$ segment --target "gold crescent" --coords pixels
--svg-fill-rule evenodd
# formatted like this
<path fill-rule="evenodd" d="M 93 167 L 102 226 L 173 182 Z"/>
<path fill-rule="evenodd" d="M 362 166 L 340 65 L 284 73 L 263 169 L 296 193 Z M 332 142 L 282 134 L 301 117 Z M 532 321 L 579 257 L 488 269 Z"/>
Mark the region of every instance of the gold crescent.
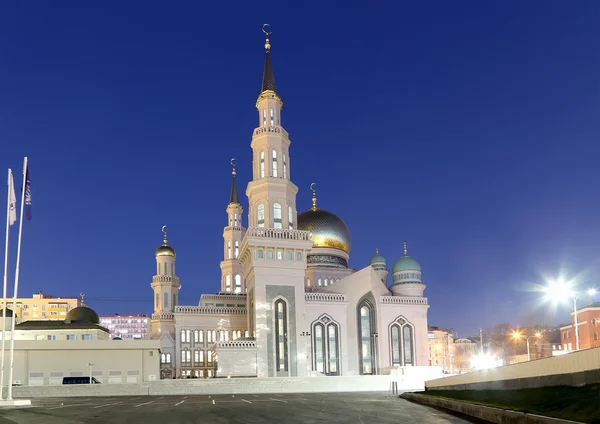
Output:
<path fill-rule="evenodd" d="M 262 30 L 265 35 L 270 36 L 268 35 L 272 34 L 272 31 L 268 31 L 267 28 L 268 27 L 270 27 L 270 24 L 265 24 L 262 26 Z"/>

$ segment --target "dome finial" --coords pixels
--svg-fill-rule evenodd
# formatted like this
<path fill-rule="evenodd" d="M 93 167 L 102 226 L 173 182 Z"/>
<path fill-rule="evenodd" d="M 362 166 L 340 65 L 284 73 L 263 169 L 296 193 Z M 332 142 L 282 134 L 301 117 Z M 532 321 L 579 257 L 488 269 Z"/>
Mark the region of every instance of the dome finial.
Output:
<path fill-rule="evenodd" d="M 404 255 L 405 257 L 408 256 L 407 253 L 407 243 L 408 242 L 404 241 Z"/>
<path fill-rule="evenodd" d="M 164 245 L 167 245 L 168 240 L 167 239 L 167 229 L 166 231 L 167 226 L 165 225 L 164 224 L 161 230 L 163 233 L 163 241 Z"/>
<path fill-rule="evenodd" d="M 311 183 L 310 188 L 312 192 L 312 204 L 313 202 L 312 210 L 315 211 L 318 209 L 317 206 L 316 187 L 316 183 L 312 182 L 314 183 Z"/>
<path fill-rule="evenodd" d="M 379 251 L 377 247 L 376 249 L 376 255 L 378 256 L 379 255 Z"/>
<path fill-rule="evenodd" d="M 269 38 L 268 37 L 268 36 L 273 33 L 267 29 L 271 28 L 269 24 L 264 24 L 262 27 L 262 29 L 263 33 L 267 36 L 265 46 L 266 51 L 269 52 L 271 47 Z"/>
<path fill-rule="evenodd" d="M 237 160 L 234 158 L 232 158 L 230 162 L 230 163 L 232 167 L 232 175 L 236 176 L 236 168 Z"/>
<path fill-rule="evenodd" d="M 84 297 L 85 297 L 85 293 L 81 292 L 83 293 L 80 293 L 81 299 L 81 306 L 85 306 Z"/>
<path fill-rule="evenodd" d="M 232 167 L 232 185 L 230 197 L 230 204 L 239 204 L 239 199 L 236 180 L 236 168 L 237 160 L 233 157 L 230 162 L 230 163 Z"/>

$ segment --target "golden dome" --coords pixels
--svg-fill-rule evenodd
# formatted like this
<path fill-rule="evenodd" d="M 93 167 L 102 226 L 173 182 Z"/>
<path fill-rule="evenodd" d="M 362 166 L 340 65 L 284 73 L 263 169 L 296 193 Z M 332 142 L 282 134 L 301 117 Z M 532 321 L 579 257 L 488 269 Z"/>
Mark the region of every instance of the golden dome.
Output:
<path fill-rule="evenodd" d="M 298 229 L 311 232 L 311 238 L 313 242 L 313 247 L 330 248 L 339 249 L 344 251 L 349 254 L 351 246 L 351 239 L 350 232 L 343 220 L 334 214 L 324 210 L 318 209 L 316 207 L 298 215 L 297 221 L 298 223 Z"/>
<path fill-rule="evenodd" d="M 176 257 L 174 249 L 170 246 L 166 244 L 164 244 L 156 249 L 156 255 L 157 257 L 162 256 L 169 256 Z"/>

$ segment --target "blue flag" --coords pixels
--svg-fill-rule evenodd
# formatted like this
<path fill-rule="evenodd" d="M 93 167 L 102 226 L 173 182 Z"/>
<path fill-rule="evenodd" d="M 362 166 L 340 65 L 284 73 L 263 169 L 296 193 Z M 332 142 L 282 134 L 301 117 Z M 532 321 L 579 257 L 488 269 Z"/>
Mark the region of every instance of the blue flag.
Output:
<path fill-rule="evenodd" d="M 25 174 L 25 181 L 26 179 L 25 188 L 25 211 L 27 221 L 32 219 L 32 200 L 31 196 L 30 177 L 28 166 L 27 166 Z"/>

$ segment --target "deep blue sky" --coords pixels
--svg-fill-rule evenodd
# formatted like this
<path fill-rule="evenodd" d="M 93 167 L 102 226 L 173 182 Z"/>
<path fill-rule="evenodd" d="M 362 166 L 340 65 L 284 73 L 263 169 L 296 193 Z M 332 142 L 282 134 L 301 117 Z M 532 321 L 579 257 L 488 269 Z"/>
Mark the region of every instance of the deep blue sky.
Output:
<path fill-rule="evenodd" d="M 430 303 L 429 324 L 459 329 L 459 335 L 473 334 L 478 327 L 510 320 L 514 325 L 568 321 L 565 305 L 556 314 L 533 308 L 538 295 L 525 290 L 564 269 L 571 275 L 580 275 L 592 285 L 600 283 L 599 168 L 600 106 L 600 3 L 596 1 L 384 2 L 353 6 L 325 2 L 285 3 L 167 1 L 3 2 L 0 19 L 0 166 L 21 172 L 23 155 L 30 156 L 34 219 L 24 225 L 20 294 L 29 295 L 39 290 L 58 296 L 73 296 L 85 291 L 90 305 L 100 313 L 152 313 L 151 278 L 155 271 L 154 249 L 161 243 L 160 226 L 167 224 L 182 284 L 181 304 L 197 304 L 200 294 L 219 290 L 222 231 L 230 185 L 229 158 L 238 158 L 241 195 L 251 175 L 251 134 L 257 122 L 254 104 L 260 89 L 264 57 L 262 23 L 271 23 L 274 68 L 279 92 L 285 101 L 283 124 L 290 133 L 292 179 L 299 187 L 298 210 L 310 208 L 310 182 L 319 183 L 319 206 L 343 217 L 353 237 L 351 267 L 364 268 L 377 247 L 391 266 L 402 254 L 402 240 L 408 240 L 410 254 L 422 263 Z M 12 258 L 16 249 L 16 225 L 12 230 Z"/>

